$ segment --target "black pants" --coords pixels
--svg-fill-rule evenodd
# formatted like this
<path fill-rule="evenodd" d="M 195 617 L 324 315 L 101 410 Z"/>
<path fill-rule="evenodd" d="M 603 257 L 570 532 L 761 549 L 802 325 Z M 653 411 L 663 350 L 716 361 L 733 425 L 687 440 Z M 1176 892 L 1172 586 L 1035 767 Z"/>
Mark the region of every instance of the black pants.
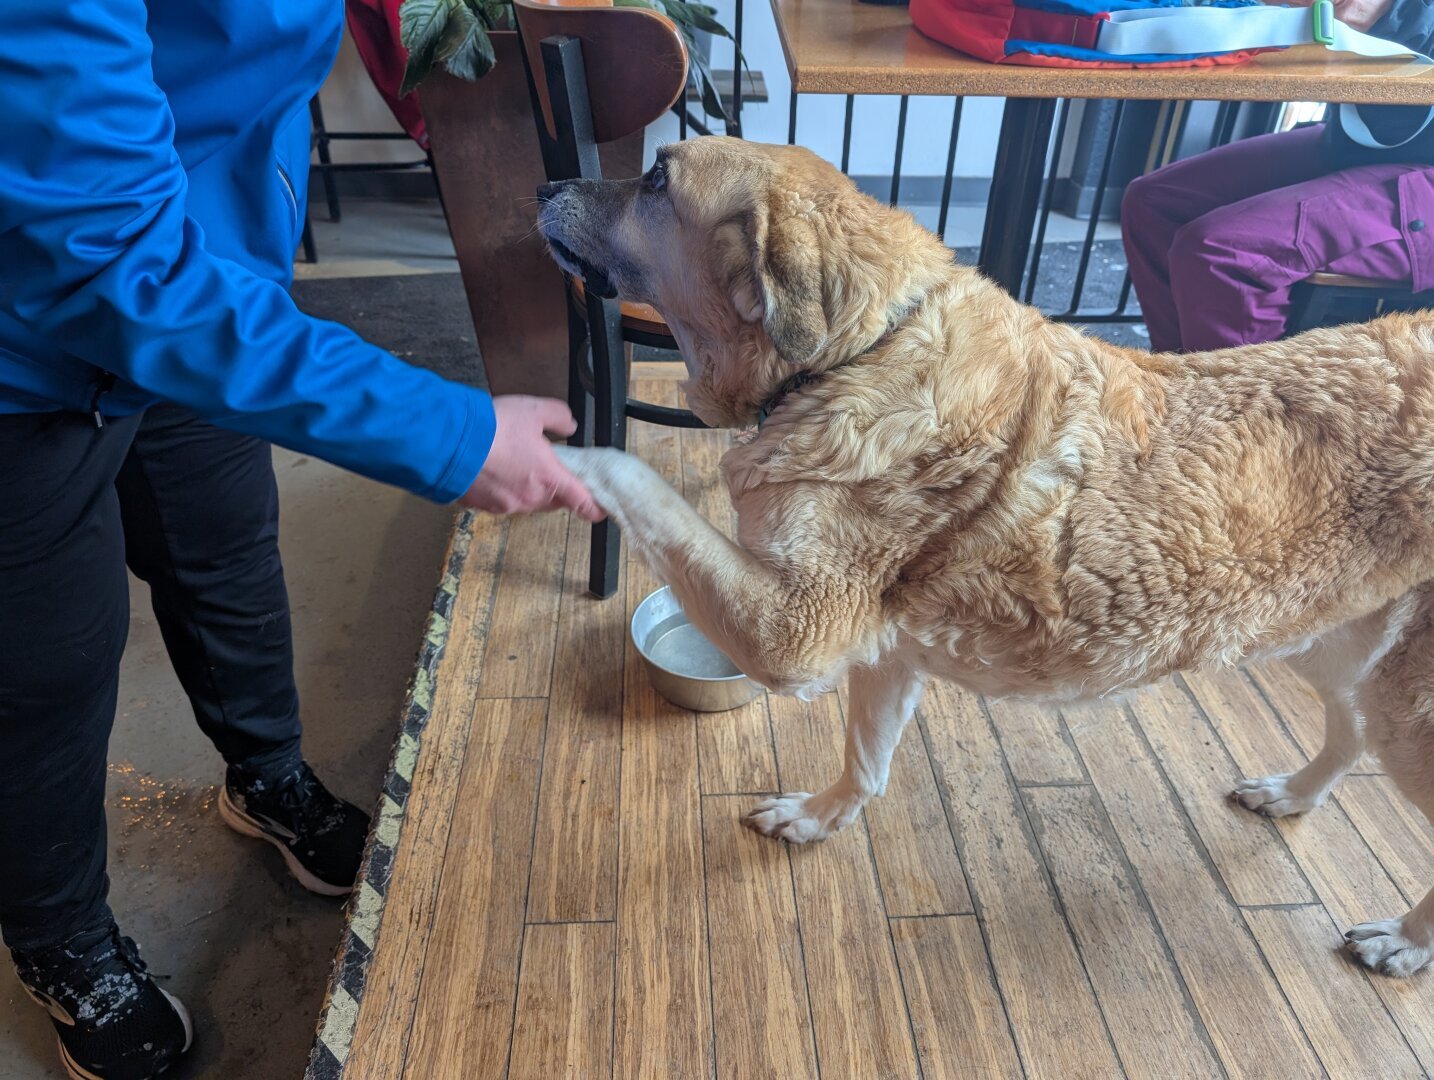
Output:
<path fill-rule="evenodd" d="M 261 773 L 278 772 L 298 761 L 300 732 L 288 603 L 277 542 L 278 498 L 268 444 L 209 426 L 176 406 L 156 406 L 140 416 L 109 420 L 100 428 L 89 415 L 66 412 L 0 416 L 0 930 L 10 948 L 33 949 L 57 943 L 108 914 L 104 802 L 107 755 L 129 615 L 126 563 L 148 586 L 167 651 L 202 728 L 227 762 Z"/>

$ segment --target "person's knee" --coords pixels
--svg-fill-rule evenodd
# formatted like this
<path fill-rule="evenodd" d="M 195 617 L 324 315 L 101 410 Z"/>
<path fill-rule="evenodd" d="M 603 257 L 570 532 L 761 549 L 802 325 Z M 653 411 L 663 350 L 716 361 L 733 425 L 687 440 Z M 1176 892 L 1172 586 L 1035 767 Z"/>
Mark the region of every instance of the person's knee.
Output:
<path fill-rule="evenodd" d="M 1176 231 L 1170 247 L 1169 262 L 1172 280 L 1182 279 L 1189 280 L 1209 276 L 1217 266 L 1229 261 L 1231 254 L 1239 250 L 1237 225 L 1230 217 L 1217 211 L 1191 221 Z"/>
<path fill-rule="evenodd" d="M 1120 221 L 1124 230 L 1137 232 L 1157 226 L 1161 222 L 1171 222 L 1179 220 L 1180 201 L 1174 187 L 1160 171 L 1135 178 L 1126 185 L 1122 196 Z"/>
<path fill-rule="evenodd" d="M 112 703 L 128 629 L 128 589 L 121 562 L 115 558 L 111 574 L 86 574 L 89 568 L 51 564 L 34 573 L 33 588 L 12 589 L 5 598 L 8 618 L 0 629 L 0 732 L 16 737 L 8 722 L 13 720 L 18 728 L 54 729 Z"/>
<path fill-rule="evenodd" d="M 0 695 L 6 700 L 0 710 L 0 732 L 15 733 L 5 721 L 13 718 L 19 727 L 64 725 L 79 718 L 106 715 L 112 711 L 124 634 L 108 634 L 79 642 L 68 641 L 41 654 L 29 650 L 13 653 L 11 659 L 0 665 Z"/>
<path fill-rule="evenodd" d="M 1120 221 L 1128 227 L 1148 216 L 1150 209 L 1158 200 L 1158 185 L 1150 175 L 1134 178 L 1126 186 L 1121 199 Z"/>

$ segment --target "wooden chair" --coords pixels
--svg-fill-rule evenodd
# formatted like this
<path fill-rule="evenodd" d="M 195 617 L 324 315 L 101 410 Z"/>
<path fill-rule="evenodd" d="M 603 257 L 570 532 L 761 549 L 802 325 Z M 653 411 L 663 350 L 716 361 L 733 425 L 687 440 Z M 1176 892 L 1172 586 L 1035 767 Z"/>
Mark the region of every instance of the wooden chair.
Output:
<path fill-rule="evenodd" d="M 666 17 L 645 8 L 613 8 L 608 0 L 514 0 L 528 75 L 534 118 L 548 182 L 601 178 L 598 147 L 639 131 L 668 111 L 683 93 L 687 82 L 687 49 L 681 33 Z M 579 426 L 571 444 L 624 447 L 628 418 L 669 426 L 697 428 L 706 426 L 691 412 L 635 400 L 627 395 L 629 346 L 640 345 L 676 351 L 677 345 L 661 316 L 650 306 L 603 299 L 587 292 L 581 279 L 565 275 L 569 316 L 569 402 Z M 589 589 L 597 597 L 610 597 L 617 588 L 620 540 L 616 526 L 610 520 L 593 526 Z"/>
<path fill-rule="evenodd" d="M 1389 312 L 1415 310 L 1434 305 L 1434 292 L 1414 293 L 1410 282 L 1394 282 L 1319 271 L 1295 285 L 1291 295 L 1291 311 L 1287 323 L 1286 337 L 1311 329 L 1365 321 Z"/>

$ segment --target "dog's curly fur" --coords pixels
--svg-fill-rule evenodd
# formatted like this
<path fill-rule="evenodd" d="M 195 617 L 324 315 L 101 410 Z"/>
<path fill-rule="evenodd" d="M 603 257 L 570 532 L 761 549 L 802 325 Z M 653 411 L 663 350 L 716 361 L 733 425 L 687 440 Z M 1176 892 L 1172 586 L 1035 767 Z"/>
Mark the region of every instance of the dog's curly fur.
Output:
<path fill-rule="evenodd" d="M 745 671 L 781 692 L 814 693 L 851 674 L 853 707 L 846 773 L 826 792 L 773 799 L 752 814 L 754 827 L 793 840 L 816 839 L 847 822 L 884 784 L 890 753 L 929 673 L 981 691 L 1065 700 L 1121 692 L 1180 670 L 1278 652 L 1289 656 L 1325 697 L 1330 728 L 1326 751 L 1298 774 L 1245 782 L 1237 794 L 1248 807 L 1279 815 L 1317 806 L 1358 755 L 1364 722 L 1392 777 L 1428 815 L 1434 808 L 1434 316 L 1400 315 L 1262 345 L 1181 356 L 1124 350 L 1047 320 L 953 259 L 944 245 L 905 214 L 862 196 L 844 176 L 805 150 L 704 138 L 667 149 L 644 180 L 564 186 L 542 210 L 543 232 L 606 274 L 623 297 L 653 304 L 669 322 L 689 368 L 688 401 L 712 425 L 748 425 L 797 370 L 819 376 L 781 402 L 755 440 L 730 452 L 722 463 L 740 519 L 739 546 L 720 536 L 638 462 L 621 455 L 567 451 L 567 458 L 699 623 Z M 1434 957 L 1434 892 L 1403 919 L 1351 930 L 1351 949 L 1371 967 L 1406 975 Z"/>

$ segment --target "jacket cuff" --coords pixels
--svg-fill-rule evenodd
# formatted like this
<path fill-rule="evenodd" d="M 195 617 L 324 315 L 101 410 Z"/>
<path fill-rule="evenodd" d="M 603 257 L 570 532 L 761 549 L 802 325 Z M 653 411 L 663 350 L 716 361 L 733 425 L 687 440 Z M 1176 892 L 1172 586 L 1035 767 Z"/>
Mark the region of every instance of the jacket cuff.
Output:
<path fill-rule="evenodd" d="M 480 472 L 490 452 L 496 432 L 496 417 L 491 396 L 483 391 L 471 390 L 464 394 L 466 411 L 463 429 L 452 457 L 436 485 L 418 494 L 439 503 L 452 503 L 466 493 Z"/>

